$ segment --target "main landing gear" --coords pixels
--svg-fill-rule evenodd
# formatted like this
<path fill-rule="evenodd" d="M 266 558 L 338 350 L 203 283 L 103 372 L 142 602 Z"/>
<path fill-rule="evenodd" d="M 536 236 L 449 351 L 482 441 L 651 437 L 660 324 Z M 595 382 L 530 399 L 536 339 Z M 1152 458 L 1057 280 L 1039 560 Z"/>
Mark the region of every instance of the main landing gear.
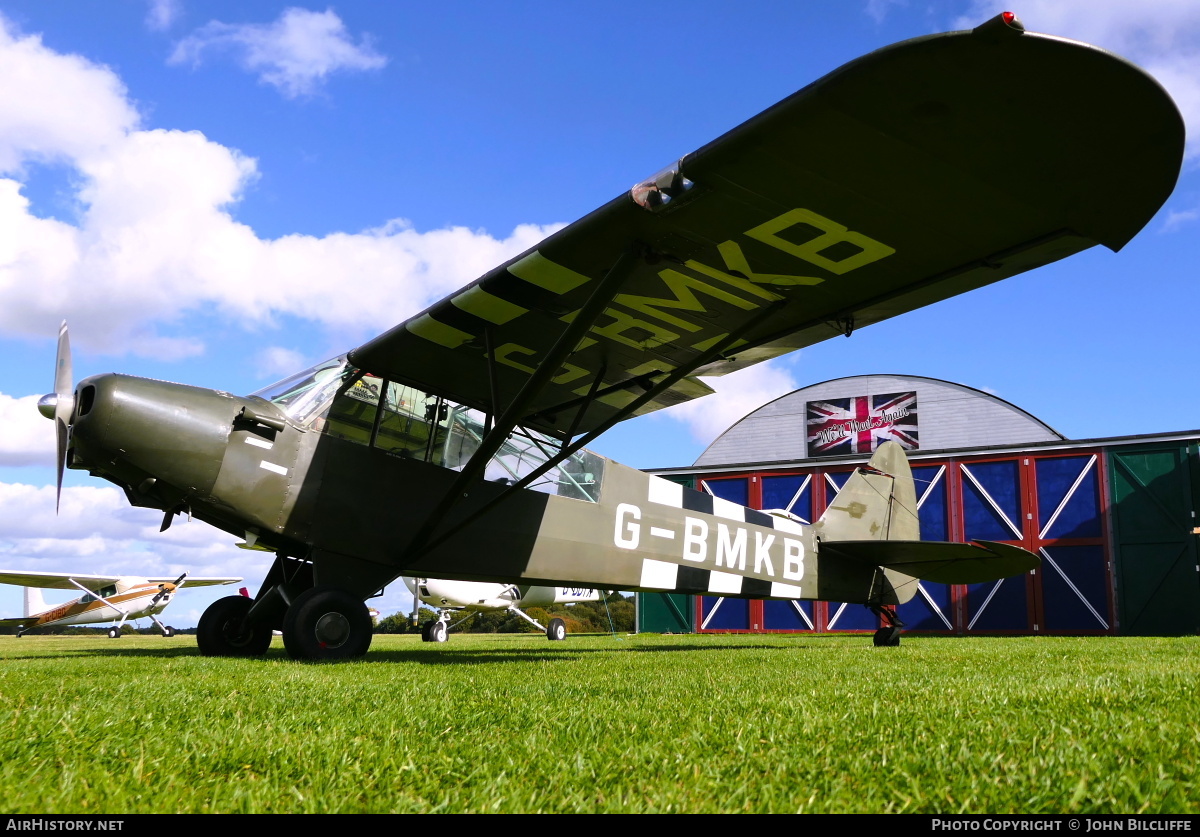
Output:
<path fill-rule="evenodd" d="M 285 649 L 292 659 L 315 662 L 343 660 L 364 656 L 371 644 L 373 627 L 368 607 L 359 596 L 338 588 L 318 586 L 308 589 L 291 599 L 282 612 L 282 632 Z M 202 615 L 197 628 L 197 642 L 202 655 L 245 657 L 264 655 L 271 644 L 274 625 L 278 624 L 280 609 L 274 611 L 274 619 L 262 611 L 252 613 L 257 601 L 244 596 L 230 596 L 215 601 Z"/>
<path fill-rule="evenodd" d="M 422 642 L 447 642 L 449 629 L 454 626 L 449 624 L 449 615 L 452 611 L 444 609 L 439 614 L 437 619 L 428 621 L 422 626 Z M 563 641 L 567 635 L 565 623 L 561 618 L 550 619 L 548 625 L 544 626 L 515 606 L 509 606 L 508 610 L 519 616 L 545 632 L 547 639 L 553 641 Z M 453 624 L 457 625 L 475 616 L 474 612 L 470 612 L 467 616 Z"/>

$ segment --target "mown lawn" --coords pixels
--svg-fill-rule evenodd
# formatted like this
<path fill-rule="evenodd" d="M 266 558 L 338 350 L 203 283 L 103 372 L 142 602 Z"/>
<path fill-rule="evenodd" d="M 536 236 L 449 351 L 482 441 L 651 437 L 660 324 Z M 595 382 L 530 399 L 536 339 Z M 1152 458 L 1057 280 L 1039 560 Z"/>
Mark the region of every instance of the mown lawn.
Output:
<path fill-rule="evenodd" d="M 873 648 L 869 636 L 574 636 L 555 644 L 538 635 L 455 636 L 445 645 L 423 644 L 414 636 L 378 636 L 364 661 L 312 666 L 287 660 L 278 637 L 266 660 L 202 659 L 191 637 L 0 637 L 0 771 L 7 813 L 260 812 L 647 812 L 1200 813 L 1200 638 L 906 638 L 900 648 Z"/>

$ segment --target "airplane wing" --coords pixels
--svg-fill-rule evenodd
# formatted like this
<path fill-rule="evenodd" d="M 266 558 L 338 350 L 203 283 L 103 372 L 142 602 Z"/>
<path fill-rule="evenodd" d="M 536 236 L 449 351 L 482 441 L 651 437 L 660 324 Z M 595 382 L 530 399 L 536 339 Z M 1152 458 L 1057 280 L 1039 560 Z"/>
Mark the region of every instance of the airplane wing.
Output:
<path fill-rule="evenodd" d="M 50 588 L 78 590 L 75 581 L 80 586 L 95 591 L 114 584 L 121 578 L 130 577 L 126 575 L 101 575 L 68 573 L 0 571 L 0 583 L 29 587 Z M 217 584 L 231 584 L 241 581 L 241 578 L 196 577 L 188 576 L 184 586 L 201 586 Z M 157 578 L 147 578 L 152 583 L 175 583 L 177 576 Z"/>
<path fill-rule="evenodd" d="M 187 587 L 192 587 L 233 584 L 242 581 L 243 577 L 201 577 L 188 575 L 185 580 L 182 586 Z M 172 577 L 151 577 L 147 579 L 150 583 L 156 584 L 165 583 L 175 583 L 178 579 L 177 575 Z"/>
<path fill-rule="evenodd" d="M 27 587 L 50 588 L 78 590 L 72 580 L 90 590 L 97 590 L 116 583 L 121 576 L 106 576 L 86 574 L 39 572 L 24 572 L 0 571 L 0 583 Z"/>
<path fill-rule="evenodd" d="M 997 17 L 976 29 L 922 37 L 878 50 L 839 68 L 425 310 L 351 352 L 351 361 L 368 371 L 487 411 L 494 401 L 519 413 L 521 423 L 563 438 L 712 392 L 696 375 L 720 375 L 1021 273 L 1099 244 L 1117 251 L 1150 220 L 1174 187 L 1182 159 L 1184 124 L 1171 98 L 1149 74 L 1111 53 L 1079 42 L 1025 31 Z M 673 111 L 630 113 L 650 130 Z M 543 366 L 550 378 L 524 388 Z"/>

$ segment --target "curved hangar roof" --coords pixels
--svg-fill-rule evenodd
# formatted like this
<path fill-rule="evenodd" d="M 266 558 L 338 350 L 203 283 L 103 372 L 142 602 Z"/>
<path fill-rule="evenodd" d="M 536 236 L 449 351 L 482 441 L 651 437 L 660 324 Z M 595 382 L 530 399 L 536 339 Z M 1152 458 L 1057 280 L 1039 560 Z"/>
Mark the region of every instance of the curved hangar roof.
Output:
<path fill-rule="evenodd" d="M 982 391 L 967 386 L 927 377 L 896 375 L 864 375 L 836 379 L 798 389 L 755 410 L 727 429 L 694 463 L 697 467 L 798 460 L 869 452 L 872 438 L 893 438 L 911 450 L 944 450 L 1065 440 L 1066 437 L 1015 405 Z"/>

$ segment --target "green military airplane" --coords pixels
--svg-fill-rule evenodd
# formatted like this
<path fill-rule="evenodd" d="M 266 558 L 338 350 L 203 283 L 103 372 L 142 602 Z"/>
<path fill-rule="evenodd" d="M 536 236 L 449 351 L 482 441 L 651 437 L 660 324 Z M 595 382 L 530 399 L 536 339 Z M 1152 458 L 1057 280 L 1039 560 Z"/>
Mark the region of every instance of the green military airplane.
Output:
<path fill-rule="evenodd" d="M 198 646 L 204 655 L 260 656 L 279 629 L 289 656 L 303 660 L 353 659 L 368 651 L 372 628 L 365 600 L 401 576 L 536 585 L 841 601 L 866 604 L 883 620 L 875 644 L 896 645 L 900 629 L 892 607 L 913 597 L 918 579 L 968 584 L 1028 571 L 1039 559 L 1009 544 L 921 543 L 912 478 L 902 449 L 889 442 L 852 475 L 825 515 L 812 526 L 693 491 L 597 456 L 585 446 L 616 422 L 711 393 L 698 377 L 724 374 L 1049 263 L 1101 243 L 1116 252 L 1147 223 L 1173 190 L 1182 159 L 1184 125 L 1172 100 L 1152 77 L 1119 57 L 1086 44 L 1029 32 L 1008 12 L 976 28 L 913 39 L 868 54 L 818 80 L 398 326 L 339 357 L 247 397 L 112 373 L 89 377 L 73 389 L 67 329 L 61 332 L 54 390 L 39 406 L 57 424 L 59 489 L 64 465 L 120 485 L 133 505 L 164 510 L 163 529 L 183 511 L 277 556 L 256 596 L 216 600 L 198 623 Z M 975 332 L 1004 335 L 982 312 Z"/>

